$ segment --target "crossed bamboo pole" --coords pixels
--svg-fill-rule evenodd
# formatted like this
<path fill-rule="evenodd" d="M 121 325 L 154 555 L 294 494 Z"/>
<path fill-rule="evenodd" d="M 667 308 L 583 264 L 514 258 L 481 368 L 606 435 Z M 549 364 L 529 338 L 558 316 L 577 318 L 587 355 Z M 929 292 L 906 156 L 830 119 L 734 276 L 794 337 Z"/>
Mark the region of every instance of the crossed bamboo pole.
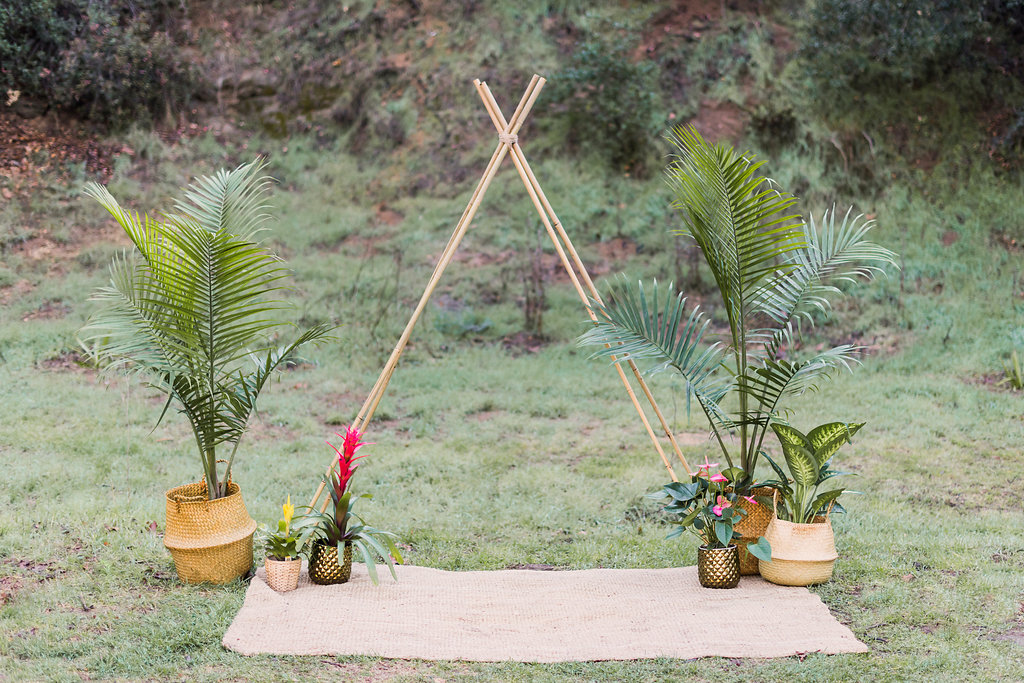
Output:
<path fill-rule="evenodd" d="M 556 250 L 558 256 L 592 321 L 597 322 L 597 318 L 590 306 L 590 298 L 600 303 L 601 299 L 592 279 L 547 198 L 518 143 L 518 132 L 529 114 L 546 80 L 534 74 L 511 118 L 507 122 L 487 84 L 474 79 L 474 85 L 498 133 L 498 144 L 470 200 L 439 259 L 420 299 L 387 362 L 352 424 L 353 428 L 362 431 L 372 418 L 384 394 L 414 328 L 462 239 L 472 222 L 486 192 L 506 155 L 510 152 L 514 164 Z M 679 481 L 670 461 L 619 361 L 613 355 L 612 360 L 628 395 L 672 480 Z M 641 373 L 633 361 L 627 358 L 626 362 L 659 420 L 660 426 L 668 438 L 677 457 L 689 475 L 693 472 L 682 453 L 673 433 Z M 311 508 L 317 504 L 326 485 L 322 480 L 309 504 Z M 330 501 L 328 496 L 321 505 L 321 511 L 325 510 Z M 330 475 L 335 465 L 333 460 L 325 475 Z"/>

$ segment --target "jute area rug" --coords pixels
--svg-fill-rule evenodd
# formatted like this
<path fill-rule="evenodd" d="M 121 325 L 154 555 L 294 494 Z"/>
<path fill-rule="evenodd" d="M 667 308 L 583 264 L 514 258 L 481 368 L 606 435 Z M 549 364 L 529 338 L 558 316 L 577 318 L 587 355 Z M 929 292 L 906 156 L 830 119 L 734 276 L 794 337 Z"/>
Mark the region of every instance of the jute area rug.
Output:
<path fill-rule="evenodd" d="M 399 566 L 397 584 L 383 568 L 380 586 L 371 585 L 363 564 L 354 564 L 350 582 L 335 586 L 312 585 L 303 570 L 297 591 L 277 593 L 268 587 L 261 567 L 251 582 L 242 607 L 222 640 L 224 647 L 245 655 L 264 653 L 284 655 L 367 655 L 401 659 L 544 662 L 622 660 L 665 657 L 686 659 L 710 656 L 769 658 L 810 653 L 863 653 L 869 651 L 848 628 L 836 621 L 818 597 L 806 589 L 776 586 L 756 577 L 743 577 L 738 588 L 729 590 L 700 588 L 695 568 L 559 571 L 514 570 L 451 572 L 416 566 Z"/>

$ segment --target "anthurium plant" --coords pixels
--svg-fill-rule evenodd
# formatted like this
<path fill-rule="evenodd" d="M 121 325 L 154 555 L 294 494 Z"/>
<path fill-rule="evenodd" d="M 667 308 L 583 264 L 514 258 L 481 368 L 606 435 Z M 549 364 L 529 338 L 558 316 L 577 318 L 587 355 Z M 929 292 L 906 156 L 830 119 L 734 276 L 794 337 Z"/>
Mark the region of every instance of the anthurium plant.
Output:
<path fill-rule="evenodd" d="M 671 501 L 662 509 L 679 517 L 673 523 L 678 527 L 668 534 L 667 538 L 680 537 L 684 531 L 689 531 L 699 538 L 703 547 L 710 549 L 727 547 L 742 535 L 734 528 L 746 513 L 736 503 L 740 496 L 733 489 L 733 479 L 743 473 L 737 468 L 729 468 L 723 471 L 712 473 L 712 468 L 719 467 L 719 463 L 711 463 L 705 456 L 705 461 L 691 478 L 690 482 L 674 482 L 664 486 L 661 491 L 651 495 L 655 499 Z M 760 560 L 771 561 L 771 550 L 768 542 L 763 536 L 747 545 L 747 550 Z M 742 496 L 751 502 L 756 502 L 750 496 Z"/>
<path fill-rule="evenodd" d="M 290 495 L 282 507 L 283 517 L 278 521 L 276 530 L 270 530 L 263 524 L 259 529 L 259 539 L 268 558 L 276 560 L 290 560 L 297 559 L 301 548 L 298 534 L 291 524 L 296 509 L 290 502 Z"/>
<path fill-rule="evenodd" d="M 781 519 L 800 524 L 812 523 L 818 515 L 822 515 L 830 509 L 834 512 L 844 512 L 837 499 L 847 490 L 843 488 L 829 488 L 822 491 L 821 484 L 835 477 L 850 474 L 832 469 L 832 457 L 845 443 L 852 443 L 852 438 L 865 423 L 832 422 L 815 427 L 806 435 L 790 425 L 777 423 L 770 425 L 780 441 L 790 477 L 769 455 L 764 455 L 780 479 L 767 481 L 763 485 L 776 489 L 781 497 L 781 503 L 777 508 L 777 516 Z"/>
<path fill-rule="evenodd" d="M 359 465 L 358 461 L 367 455 L 355 455 L 359 449 L 369 444 L 362 442 L 360 432 L 349 426 L 343 434 L 336 435 L 343 438 L 342 448 L 337 448 L 328 442 L 338 455 L 337 473 L 333 469 L 324 479 L 331 501 L 324 512 L 309 507 L 301 522 L 300 540 L 309 539 L 336 546 L 340 557 L 343 553 L 345 544 L 350 543 L 359 553 L 366 565 L 370 577 L 375 585 L 378 581 L 376 563 L 379 557 L 387 563 L 393 578 L 397 579 L 394 567 L 395 562 L 402 564 L 403 558 L 394 541 L 395 534 L 368 526 L 365 521 L 352 510 L 359 499 L 372 499 L 372 494 L 364 493 L 356 496 L 350 488 L 353 475 Z"/>

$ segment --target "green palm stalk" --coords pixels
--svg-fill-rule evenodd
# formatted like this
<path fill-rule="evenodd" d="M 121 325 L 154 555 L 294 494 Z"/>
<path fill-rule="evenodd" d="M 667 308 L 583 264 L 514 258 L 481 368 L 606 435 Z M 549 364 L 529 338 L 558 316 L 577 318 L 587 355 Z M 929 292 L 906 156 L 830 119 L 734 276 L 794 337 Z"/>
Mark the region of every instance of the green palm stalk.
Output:
<path fill-rule="evenodd" d="M 604 304 L 591 302 L 599 322 L 579 339 L 581 344 L 599 347 L 594 356 L 655 360 L 651 373 L 672 368 L 683 380 L 688 407 L 695 399 L 707 418 L 739 490 L 749 489 L 768 428 L 786 398 L 818 387 L 822 380 L 855 362 L 859 348 L 844 344 L 797 361 L 780 358 L 782 346 L 791 344 L 802 320 L 811 323 L 814 311 L 828 311 L 830 297 L 841 293 L 836 284 L 857 279 L 871 279 L 887 265 L 896 266 L 896 254 L 865 239 L 874 222 L 847 215 L 837 224 L 835 209 L 825 211 L 819 228 L 813 218 L 806 223 L 792 210 L 797 199 L 776 189 L 771 181 L 757 173 L 763 164 L 724 145 L 710 145 L 692 128 L 676 128 L 670 138 L 677 151 L 666 173 L 684 226 L 676 233 L 696 241 L 715 279 L 729 325 L 728 336 L 713 345 L 705 342 L 706 323 L 698 309 L 688 309 L 683 295 L 660 298 L 656 282 L 649 298 L 642 284 L 619 281 Z M 738 438 L 735 453 L 726 445 L 725 434 L 735 432 Z"/>
<path fill-rule="evenodd" d="M 257 397 L 278 366 L 305 344 L 325 342 L 330 327 L 318 324 L 284 345 L 271 342 L 271 335 L 285 325 L 275 315 L 288 304 L 277 296 L 284 288 L 288 272 L 282 261 L 256 239 L 269 217 L 264 201 L 271 180 L 263 174 L 266 163 L 260 159 L 232 170 L 197 179 L 162 220 L 134 214 L 122 208 L 105 187 L 91 182 L 84 192 L 101 203 L 123 228 L 136 249 L 113 259 L 110 283 L 92 296 L 101 306 L 79 333 L 82 345 L 99 366 L 144 376 L 150 384 L 168 396 L 157 423 L 161 422 L 172 402 L 176 403 L 191 425 L 201 459 L 210 500 L 225 495 L 237 447 L 255 410 Z M 232 449 L 222 475 L 218 470 L 218 449 L 222 445 Z"/>

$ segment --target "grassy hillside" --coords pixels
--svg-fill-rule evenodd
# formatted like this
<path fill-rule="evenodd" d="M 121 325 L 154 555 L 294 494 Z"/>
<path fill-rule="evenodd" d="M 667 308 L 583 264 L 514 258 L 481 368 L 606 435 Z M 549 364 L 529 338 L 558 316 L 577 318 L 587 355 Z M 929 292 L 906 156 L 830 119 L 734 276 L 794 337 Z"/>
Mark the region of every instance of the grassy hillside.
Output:
<path fill-rule="evenodd" d="M 968 65 L 943 79 L 922 75 L 884 95 L 865 90 L 822 98 L 804 64 L 812 8 L 794 2 L 580 3 L 296 3 L 192 6 L 179 40 L 206 78 L 188 110 L 157 125 L 96 138 L 80 123 L 50 114 L 30 121 L 3 111 L 3 129 L 19 131 L 0 161 L 0 396 L 0 449 L 8 470 L 0 504 L 0 676 L 18 680 L 97 678 L 481 680 L 808 680 L 1024 680 L 1024 544 L 1018 483 L 1024 474 L 1022 395 L 997 384 L 1011 348 L 1024 346 L 1024 214 L 1013 124 L 1020 102 L 1009 80 L 986 101 L 961 88 Z M 496 142 L 470 82 L 486 79 L 508 114 L 534 71 L 550 79 L 519 139 L 581 255 L 602 282 L 616 273 L 675 282 L 720 319 L 711 280 L 682 239 L 660 173 L 667 148 L 659 135 L 683 122 L 767 159 L 767 173 L 816 216 L 833 203 L 876 218 L 875 240 L 901 254 L 901 269 L 853 294 L 808 332 L 807 344 L 847 341 L 868 347 L 862 367 L 794 405 L 797 426 L 827 419 L 868 421 L 839 466 L 857 473 L 847 517 L 836 522 L 841 557 L 834 582 L 814 589 L 873 654 L 763 662 L 719 660 L 547 665 L 398 662 L 368 658 L 241 658 L 220 649 L 219 640 L 241 603 L 246 584 L 202 589 L 179 584 L 161 542 L 164 490 L 201 475 L 184 421 L 173 417 L 153 432 L 161 402 L 150 389 L 82 366 L 74 334 L 92 311 L 86 294 L 106 280 L 109 258 L 127 244 L 100 209 L 77 196 L 82 180 L 99 176 L 127 206 L 157 212 L 194 176 L 267 155 L 277 183 L 272 243 L 294 271 L 295 322 L 339 322 L 341 339 L 283 375 L 264 397 L 261 419 L 243 443 L 235 471 L 253 517 L 269 522 L 285 497 L 308 498 L 332 454 L 322 441 L 353 418 L 404 325 Z M 518 178 L 507 161 L 416 332 L 369 434 L 375 445 L 358 484 L 376 494 L 366 515 L 401 536 L 409 562 L 447 569 L 495 569 L 530 563 L 568 568 L 670 566 L 695 562 L 692 544 L 663 541 L 669 526 L 644 495 L 663 483 L 664 471 L 612 371 L 574 346 L 586 316 L 559 267 Z M 689 416 L 667 376 L 652 382 L 692 461 L 705 453 L 704 424 Z M 526 320 L 526 291 L 544 291 L 542 318 Z"/>

